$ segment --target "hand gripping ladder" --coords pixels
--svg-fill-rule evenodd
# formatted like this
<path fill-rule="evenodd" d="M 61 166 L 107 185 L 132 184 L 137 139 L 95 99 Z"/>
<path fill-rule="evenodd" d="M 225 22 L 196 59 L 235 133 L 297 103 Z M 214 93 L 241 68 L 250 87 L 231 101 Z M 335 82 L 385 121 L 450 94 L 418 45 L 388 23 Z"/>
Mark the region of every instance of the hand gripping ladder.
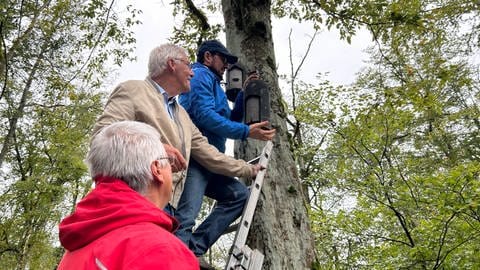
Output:
<path fill-rule="evenodd" d="M 250 195 L 245 207 L 238 226 L 227 264 L 224 270 L 260 270 L 262 267 L 264 256 L 259 250 L 255 249 L 253 250 L 245 244 L 258 200 L 260 195 L 264 177 L 267 169 L 263 169 L 258 173 L 250 188 Z M 268 141 L 262 151 L 262 154 L 258 157 L 250 162 L 254 162 L 258 160 L 259 164 L 266 168 L 269 161 L 273 145 L 271 141 Z"/>

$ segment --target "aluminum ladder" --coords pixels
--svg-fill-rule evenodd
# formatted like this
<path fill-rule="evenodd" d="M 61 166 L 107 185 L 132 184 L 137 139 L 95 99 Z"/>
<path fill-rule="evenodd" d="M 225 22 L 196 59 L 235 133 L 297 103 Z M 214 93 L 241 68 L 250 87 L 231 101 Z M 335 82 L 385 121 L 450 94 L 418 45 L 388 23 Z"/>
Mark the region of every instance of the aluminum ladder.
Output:
<path fill-rule="evenodd" d="M 229 253 L 229 258 L 225 268 L 225 270 L 258 270 L 262 269 L 264 255 L 257 249 L 252 249 L 245 244 L 258 200 L 260 195 L 263 182 L 272 150 L 273 146 L 272 142 L 268 141 L 262 151 L 260 156 L 248 162 L 251 163 L 257 163 L 263 166 L 266 169 L 259 171 L 250 188 L 250 194 L 239 223 L 238 222 L 234 241 Z"/>

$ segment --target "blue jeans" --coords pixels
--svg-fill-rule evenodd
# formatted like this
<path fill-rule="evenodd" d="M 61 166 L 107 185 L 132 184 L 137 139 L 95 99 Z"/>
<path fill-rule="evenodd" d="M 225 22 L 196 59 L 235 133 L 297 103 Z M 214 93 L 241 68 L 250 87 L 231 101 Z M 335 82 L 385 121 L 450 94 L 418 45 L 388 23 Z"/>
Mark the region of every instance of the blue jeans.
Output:
<path fill-rule="evenodd" d="M 175 234 L 179 238 L 189 247 L 196 256 L 201 256 L 207 251 L 230 225 L 235 220 L 240 216 L 242 212 L 249 195 L 247 187 L 241 182 L 231 177 L 215 174 L 210 172 L 192 159 L 189 165 L 185 185 L 177 208 L 175 211 L 175 217 L 179 222 L 179 227 Z M 204 195 L 216 200 L 217 204 L 209 215 L 198 227 L 194 232 L 191 231 L 195 224 L 195 220 L 199 213 Z"/>

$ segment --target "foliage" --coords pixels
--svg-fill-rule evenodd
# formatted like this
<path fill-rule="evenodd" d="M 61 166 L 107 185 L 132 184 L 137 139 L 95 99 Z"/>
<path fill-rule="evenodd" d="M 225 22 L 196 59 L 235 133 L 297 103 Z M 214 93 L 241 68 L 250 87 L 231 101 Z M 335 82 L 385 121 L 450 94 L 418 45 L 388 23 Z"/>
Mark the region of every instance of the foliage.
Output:
<path fill-rule="evenodd" d="M 325 81 L 315 88 L 303 89 L 294 115 L 302 124 L 302 130 L 316 130 L 317 135 L 305 136 L 303 148 L 299 148 L 298 156 L 312 164 L 305 179 L 310 185 L 313 199 L 311 213 L 313 228 L 316 233 L 319 268 L 393 269 L 475 269 L 480 267 L 480 261 L 476 255 L 479 249 L 480 209 L 479 185 L 480 175 L 480 96 L 478 64 L 471 61 L 471 56 L 479 52 L 478 3 L 469 1 L 427 2 L 374 2 L 383 8 L 376 7 L 369 12 L 383 12 L 364 18 L 382 23 L 367 25 L 378 45 L 372 49 L 372 66 L 364 71 L 352 87 L 334 87 Z M 342 5 L 343 9 L 351 11 L 349 18 L 365 24 L 359 17 L 367 12 L 365 1 Z M 318 152 L 306 151 L 319 143 L 318 133 L 326 139 Z M 340 24 L 346 22 L 334 17 Z"/>
<path fill-rule="evenodd" d="M 323 80 L 316 88 L 306 84 L 294 89 L 294 95 L 291 126 L 291 146 L 295 151 L 302 178 L 310 193 L 312 228 L 317 239 L 317 268 L 412 269 L 422 268 L 477 269 L 480 263 L 475 255 L 478 251 L 479 205 L 479 99 L 478 67 L 468 59 L 477 52 L 480 44 L 478 16 L 479 2 L 465 0 L 427 1 L 365 1 L 306 1 L 272 0 L 272 10 L 276 15 L 314 22 L 315 28 L 338 29 L 342 38 L 349 42 L 359 29 L 367 28 L 376 44 L 372 51 L 372 63 L 352 87 L 335 87 Z M 216 36 L 220 28 L 212 28 L 205 19 L 205 15 L 189 1 L 175 1 L 176 13 L 185 17 L 182 27 L 178 27 L 173 41 L 193 49 L 204 39 Z M 211 1 L 207 1 L 208 10 L 219 10 Z"/>
<path fill-rule="evenodd" d="M 130 16 L 124 20 L 118 17 L 112 9 L 113 2 L 109 3 L 101 0 L 83 1 L 3 1 L 0 5 L 1 12 L 0 23 L 1 42 L 0 51 L 0 127 L 1 150 L 0 161 L 2 187 L 0 191 L 0 269 L 37 269 L 54 268 L 64 251 L 58 247 L 56 227 L 61 217 L 71 211 L 74 204 L 92 185 L 86 175 L 86 169 L 83 161 L 91 128 L 101 107 L 102 96 L 99 92 L 103 79 L 109 70 L 105 68 L 110 63 L 120 64 L 132 51 L 131 45 L 135 40 L 127 28 L 139 22 L 135 20 L 136 11 L 129 8 Z"/>
<path fill-rule="evenodd" d="M 173 32 L 173 37 L 170 38 L 170 41 L 187 49 L 191 59 L 195 59 L 196 55 L 196 49 L 203 41 L 211 39 L 216 39 L 222 29 L 222 25 L 220 23 L 212 24 L 209 23 L 209 19 L 203 10 L 214 13 L 219 11 L 219 3 L 215 1 L 207 1 L 200 3 L 195 3 L 191 0 L 186 0 L 182 1 L 173 1 L 174 11 L 174 16 L 183 18 L 179 27 L 175 26 Z"/>
<path fill-rule="evenodd" d="M 326 26 L 329 31 L 333 27 L 339 31 L 341 37 L 351 43 L 351 37 L 355 35 L 360 28 L 365 27 L 384 41 L 391 40 L 393 36 L 402 31 L 417 34 L 419 30 L 427 28 L 431 25 L 450 24 L 457 24 L 464 20 L 467 14 L 474 15 L 479 9 L 479 1 L 457 0 L 400 0 L 396 1 L 384 0 L 363 0 L 357 1 L 339 0 L 335 1 L 315 0 L 277 0 L 272 2 L 272 10 L 275 15 L 281 17 L 289 17 L 301 21 L 312 21 L 316 30 Z M 463 45 L 467 47 L 478 45 L 478 39 L 471 39 L 468 44 Z M 478 30 L 478 24 L 473 24 L 474 28 Z M 454 20 L 449 22 L 448 17 Z"/>

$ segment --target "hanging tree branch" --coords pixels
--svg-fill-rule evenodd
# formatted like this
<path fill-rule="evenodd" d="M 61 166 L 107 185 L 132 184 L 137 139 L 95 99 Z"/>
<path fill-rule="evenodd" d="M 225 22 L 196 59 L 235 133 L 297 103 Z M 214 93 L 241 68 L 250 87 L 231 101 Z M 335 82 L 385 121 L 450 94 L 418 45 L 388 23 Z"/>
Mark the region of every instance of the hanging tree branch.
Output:
<path fill-rule="evenodd" d="M 210 29 L 210 25 L 207 18 L 201 10 L 197 8 L 193 2 L 194 1 L 189 0 L 185 0 L 185 3 L 188 10 L 190 14 L 194 16 L 197 20 L 199 23 L 199 27 L 204 31 L 208 31 L 206 30 Z"/>
<path fill-rule="evenodd" d="M 211 12 L 216 12 L 218 8 L 209 6 L 204 8 L 203 4 L 195 4 L 193 0 L 175 0 L 173 4 L 174 6 L 174 17 L 181 13 L 181 27 L 174 27 L 173 36 L 169 38 L 170 42 L 177 44 L 187 49 L 188 53 L 191 57 L 195 55 L 196 49 L 204 40 L 216 38 L 218 34 L 222 29 L 221 24 L 215 24 L 211 25 L 208 20 L 207 13 L 202 9 L 207 9 Z"/>

